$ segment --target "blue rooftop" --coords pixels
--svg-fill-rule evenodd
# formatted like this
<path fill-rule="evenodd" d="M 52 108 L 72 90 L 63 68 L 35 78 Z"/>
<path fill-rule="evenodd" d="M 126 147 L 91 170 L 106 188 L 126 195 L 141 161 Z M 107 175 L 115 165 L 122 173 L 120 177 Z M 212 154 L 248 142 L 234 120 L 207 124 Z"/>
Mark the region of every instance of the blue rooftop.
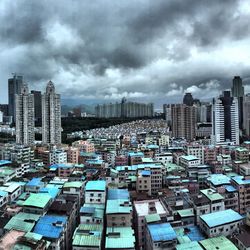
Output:
<path fill-rule="evenodd" d="M 153 144 L 151 144 L 146 147 L 149 149 L 158 149 L 159 147 L 160 146 Z"/>
<path fill-rule="evenodd" d="M 80 212 L 81 213 L 94 214 L 95 210 L 95 207 L 81 207 Z"/>
<path fill-rule="evenodd" d="M 8 165 L 12 163 L 11 161 L 5 160 L 0 160 L 0 166 Z"/>
<path fill-rule="evenodd" d="M 56 187 L 44 187 L 46 188 L 41 188 L 39 192 L 40 193 L 45 193 L 50 195 L 52 199 L 53 198 L 56 198 L 59 192 L 59 189 Z"/>
<path fill-rule="evenodd" d="M 0 197 L 3 197 L 8 196 L 8 192 L 7 192 L 0 190 Z"/>
<path fill-rule="evenodd" d="M 106 181 L 100 180 L 96 180 L 98 181 L 88 181 L 85 187 L 85 190 L 88 191 L 105 191 L 106 187 Z"/>
<path fill-rule="evenodd" d="M 144 157 L 144 154 L 141 152 L 130 152 L 127 154 L 131 157 Z"/>
<path fill-rule="evenodd" d="M 225 224 L 234 222 L 243 219 L 243 217 L 238 213 L 231 209 L 226 210 L 207 214 L 201 215 L 200 217 L 210 228 L 212 227 L 216 227 Z"/>
<path fill-rule="evenodd" d="M 150 176 L 151 175 L 151 171 L 149 170 L 142 170 L 141 173 L 143 176 Z"/>
<path fill-rule="evenodd" d="M 233 182 L 234 181 L 239 185 L 250 184 L 250 179 L 244 179 L 244 176 L 234 176 L 236 177 L 232 177 Z"/>
<path fill-rule="evenodd" d="M 129 201 L 130 196 L 128 190 L 126 189 L 109 189 L 108 194 L 108 200 L 123 199 L 128 199 Z"/>
<path fill-rule="evenodd" d="M 151 237 L 153 241 L 169 241 L 177 238 L 177 236 L 174 230 L 170 224 L 171 223 L 163 223 L 161 224 L 149 224 L 148 227 Z"/>
<path fill-rule="evenodd" d="M 56 239 L 59 238 L 61 233 L 63 232 L 65 225 L 67 221 L 67 217 L 65 216 L 58 216 L 46 215 L 42 217 L 41 217 L 37 223 L 33 231 L 33 232 L 41 235 L 45 237 L 50 238 Z"/>
<path fill-rule="evenodd" d="M 72 168 L 73 166 L 73 164 L 67 163 L 62 163 L 58 164 L 54 164 L 49 166 L 49 168 L 55 169 L 62 168 Z"/>
<path fill-rule="evenodd" d="M 227 192 L 233 192 L 238 191 L 231 185 L 226 185 L 224 186 Z"/>
<path fill-rule="evenodd" d="M 215 186 L 224 185 L 230 184 L 230 178 L 227 176 L 223 174 L 212 174 L 206 179 L 209 181 Z"/>
<path fill-rule="evenodd" d="M 41 180 L 43 178 L 33 178 L 33 179 L 29 181 L 26 185 L 27 186 L 39 186 L 44 183 L 41 182 Z"/>

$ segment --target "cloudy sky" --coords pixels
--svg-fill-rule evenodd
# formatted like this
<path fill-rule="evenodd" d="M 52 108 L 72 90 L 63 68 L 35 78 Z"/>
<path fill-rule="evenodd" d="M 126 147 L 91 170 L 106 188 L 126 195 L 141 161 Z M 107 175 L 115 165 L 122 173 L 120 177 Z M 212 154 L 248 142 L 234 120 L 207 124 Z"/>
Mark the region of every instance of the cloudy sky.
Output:
<path fill-rule="evenodd" d="M 222 89 L 227 89 L 231 87 L 231 80 L 234 75 L 240 75 L 244 80 L 246 90 L 250 92 L 250 34 L 250 1 L 220 0 L 167 0 L 116 0 L 58 0 L 54 1 L 48 0 L 39 1 L 21 0 L 0 0 L 0 103 L 7 102 L 7 80 L 13 72 L 22 73 L 31 89 L 43 90 L 47 81 L 51 79 L 55 84 L 58 92 L 62 94 L 62 98 L 82 103 L 100 103 L 120 100 L 124 95 L 128 99 L 156 103 L 156 107 L 160 107 L 162 103 L 181 102 L 184 92 L 192 92 L 194 97 L 209 99 L 219 94 Z"/>

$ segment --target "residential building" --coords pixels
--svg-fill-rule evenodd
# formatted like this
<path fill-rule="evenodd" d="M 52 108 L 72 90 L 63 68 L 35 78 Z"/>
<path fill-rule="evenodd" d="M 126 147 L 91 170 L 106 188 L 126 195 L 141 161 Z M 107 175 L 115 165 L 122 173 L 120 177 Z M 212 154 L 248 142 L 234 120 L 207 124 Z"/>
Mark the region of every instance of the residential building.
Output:
<path fill-rule="evenodd" d="M 145 249 L 147 250 L 151 250 L 170 249 L 175 249 L 175 247 L 177 243 L 177 236 L 174 230 L 170 224 L 171 223 L 161 223 L 153 224 L 153 223 L 147 225 L 146 242 Z"/>
<path fill-rule="evenodd" d="M 34 98 L 33 94 L 30 94 L 27 85 L 23 85 L 21 89 L 21 93 L 15 95 L 15 102 L 16 108 L 15 106 L 16 122 L 16 142 L 19 144 L 29 145 L 34 143 L 35 138 L 35 134 L 34 130 L 35 126 L 34 121 Z"/>
<path fill-rule="evenodd" d="M 8 80 L 8 115 L 13 117 L 14 122 L 15 122 L 16 114 L 16 110 L 15 95 L 17 94 L 21 94 L 21 89 L 23 85 L 23 76 L 15 74 L 13 74 L 13 77 L 9 79 Z"/>
<path fill-rule="evenodd" d="M 184 138 L 188 140 L 188 141 L 192 141 L 195 139 L 196 121 L 196 110 L 194 106 L 188 106 L 184 104 L 173 104 L 171 105 L 172 125 L 172 136 L 176 138 Z"/>
<path fill-rule="evenodd" d="M 243 126 L 244 132 L 248 137 L 250 134 L 250 94 L 246 94 L 243 98 Z"/>
<path fill-rule="evenodd" d="M 50 81 L 49 81 L 46 88 L 46 92 L 42 95 L 42 140 L 44 144 L 60 144 L 61 142 L 61 110 L 60 95 L 56 94 L 54 84 Z"/>
<path fill-rule="evenodd" d="M 200 228 L 202 232 L 206 234 L 207 237 L 214 237 L 222 235 L 227 236 L 231 236 L 234 232 L 238 232 L 239 231 L 239 227 L 242 223 L 243 217 L 238 213 L 233 210 L 229 209 L 227 210 L 221 211 L 203 215 L 200 216 Z"/>
<path fill-rule="evenodd" d="M 35 95 L 34 96 L 34 105 L 35 121 L 37 121 L 39 123 L 41 123 L 42 119 L 42 96 L 41 91 L 39 91 L 31 90 L 31 94 Z"/>
<path fill-rule="evenodd" d="M 230 92 L 231 91 L 224 91 L 223 96 L 219 97 L 220 98 L 213 99 L 212 124 L 213 129 L 212 132 L 212 138 L 213 144 L 223 143 L 224 142 L 231 142 L 237 145 L 239 144 L 239 122 L 238 105 L 238 101 L 236 97 L 231 97 Z"/>
<path fill-rule="evenodd" d="M 134 208 L 135 216 L 134 215 L 135 222 L 136 226 L 137 224 L 136 233 L 138 243 L 138 247 L 141 249 L 145 249 L 147 243 L 146 240 L 146 227 L 147 223 L 146 220 L 146 216 L 150 214 L 158 214 L 162 220 L 166 219 L 166 218 L 169 213 L 168 211 L 163 204 L 159 199 L 154 199 L 152 200 L 134 201 Z"/>
<path fill-rule="evenodd" d="M 97 181 L 88 181 L 85 187 L 85 203 L 96 204 L 105 204 L 106 200 L 106 182 L 104 181 L 99 180 Z"/>

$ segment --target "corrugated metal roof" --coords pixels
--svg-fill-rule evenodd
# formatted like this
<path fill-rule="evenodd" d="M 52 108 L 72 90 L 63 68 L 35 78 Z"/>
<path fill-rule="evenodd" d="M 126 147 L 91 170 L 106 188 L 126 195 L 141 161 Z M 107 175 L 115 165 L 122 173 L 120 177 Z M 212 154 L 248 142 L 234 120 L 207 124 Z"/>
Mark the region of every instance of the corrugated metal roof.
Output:
<path fill-rule="evenodd" d="M 78 247 L 76 246 L 96 247 L 100 246 L 101 242 L 102 234 L 102 229 L 103 231 L 102 225 L 94 224 L 80 224 L 78 228 L 75 231 L 73 237 L 73 241 L 72 245 Z"/>
<path fill-rule="evenodd" d="M 39 193 L 31 193 L 29 197 L 24 201 L 23 206 L 30 206 L 34 207 L 43 208 L 48 204 L 51 199 L 51 196 L 47 194 Z"/>
<path fill-rule="evenodd" d="M 198 242 L 194 241 L 193 242 L 189 242 L 181 244 L 176 245 L 176 250 L 203 250 L 203 249 L 199 244 Z"/>
<path fill-rule="evenodd" d="M 106 232 L 106 237 L 105 248 L 114 249 L 118 249 L 134 248 L 135 244 L 135 240 L 134 231 L 131 227 L 107 227 Z M 115 233 L 115 237 L 114 235 Z"/>
<path fill-rule="evenodd" d="M 81 188 L 83 185 L 83 183 L 79 181 L 73 181 L 69 182 L 65 182 L 63 187 L 66 188 Z"/>
<path fill-rule="evenodd" d="M 176 234 L 174 230 L 170 224 L 171 223 L 163 223 L 161 224 L 152 224 L 148 225 L 148 227 L 151 237 L 153 241 L 167 241 L 172 240 L 177 238 Z"/>
<path fill-rule="evenodd" d="M 46 215 L 42 217 L 41 217 L 35 226 L 33 232 L 44 236 L 44 237 L 51 238 L 59 238 L 65 227 L 65 225 L 67 221 L 67 217 L 65 216 L 58 216 Z"/>
<path fill-rule="evenodd" d="M 146 222 L 149 223 L 160 221 L 161 221 L 161 219 L 159 215 L 160 214 L 149 214 L 145 216 Z"/>
<path fill-rule="evenodd" d="M 126 199 L 118 199 L 116 200 L 107 200 L 106 213 L 107 214 L 125 214 L 123 213 L 129 214 L 132 210 L 132 205 L 130 201 Z"/>
<path fill-rule="evenodd" d="M 221 211 L 208 214 L 201 215 L 200 217 L 210 228 L 213 227 L 219 226 L 224 224 L 233 222 L 238 221 L 243 219 L 243 217 L 238 213 L 231 209 L 229 209 L 227 210 Z"/>
<path fill-rule="evenodd" d="M 200 241 L 199 243 L 203 246 L 205 250 L 213 250 L 217 249 L 224 250 L 237 250 L 238 248 L 228 239 L 224 236 L 221 236 L 217 237 L 211 238 L 204 240 Z"/>

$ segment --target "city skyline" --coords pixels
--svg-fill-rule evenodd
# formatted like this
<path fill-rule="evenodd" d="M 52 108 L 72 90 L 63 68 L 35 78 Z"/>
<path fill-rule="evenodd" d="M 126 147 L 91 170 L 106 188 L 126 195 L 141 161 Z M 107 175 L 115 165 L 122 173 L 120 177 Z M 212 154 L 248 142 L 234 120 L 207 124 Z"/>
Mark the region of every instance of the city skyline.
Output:
<path fill-rule="evenodd" d="M 153 3 L 145 0 L 137 2 L 121 1 L 115 4 L 102 1 L 91 3 L 76 1 L 72 4 L 56 1 L 49 5 L 42 2 L 17 1 L 13 4 L 6 1 L 1 1 L 0 8 L 4 13 L 1 17 L 0 33 L 2 38 L 0 43 L 2 64 L 0 92 L 1 103 L 7 103 L 7 80 L 13 72 L 24 75 L 24 79 L 29 85 L 31 89 L 42 90 L 45 83 L 51 80 L 56 83 L 64 100 L 94 104 L 120 100 L 124 96 L 132 101 L 154 102 L 157 109 L 164 103 L 175 103 L 181 100 L 185 92 L 191 92 L 195 98 L 209 99 L 220 94 L 222 90 L 230 88 L 234 75 L 241 75 L 246 93 L 250 92 L 249 83 L 249 58 L 248 45 L 250 39 L 248 35 L 248 24 L 250 12 L 250 7 L 248 1 L 218 1 L 212 5 L 204 1 L 158 1 Z M 22 14 L 13 16 L 21 6 L 25 6 Z"/>

